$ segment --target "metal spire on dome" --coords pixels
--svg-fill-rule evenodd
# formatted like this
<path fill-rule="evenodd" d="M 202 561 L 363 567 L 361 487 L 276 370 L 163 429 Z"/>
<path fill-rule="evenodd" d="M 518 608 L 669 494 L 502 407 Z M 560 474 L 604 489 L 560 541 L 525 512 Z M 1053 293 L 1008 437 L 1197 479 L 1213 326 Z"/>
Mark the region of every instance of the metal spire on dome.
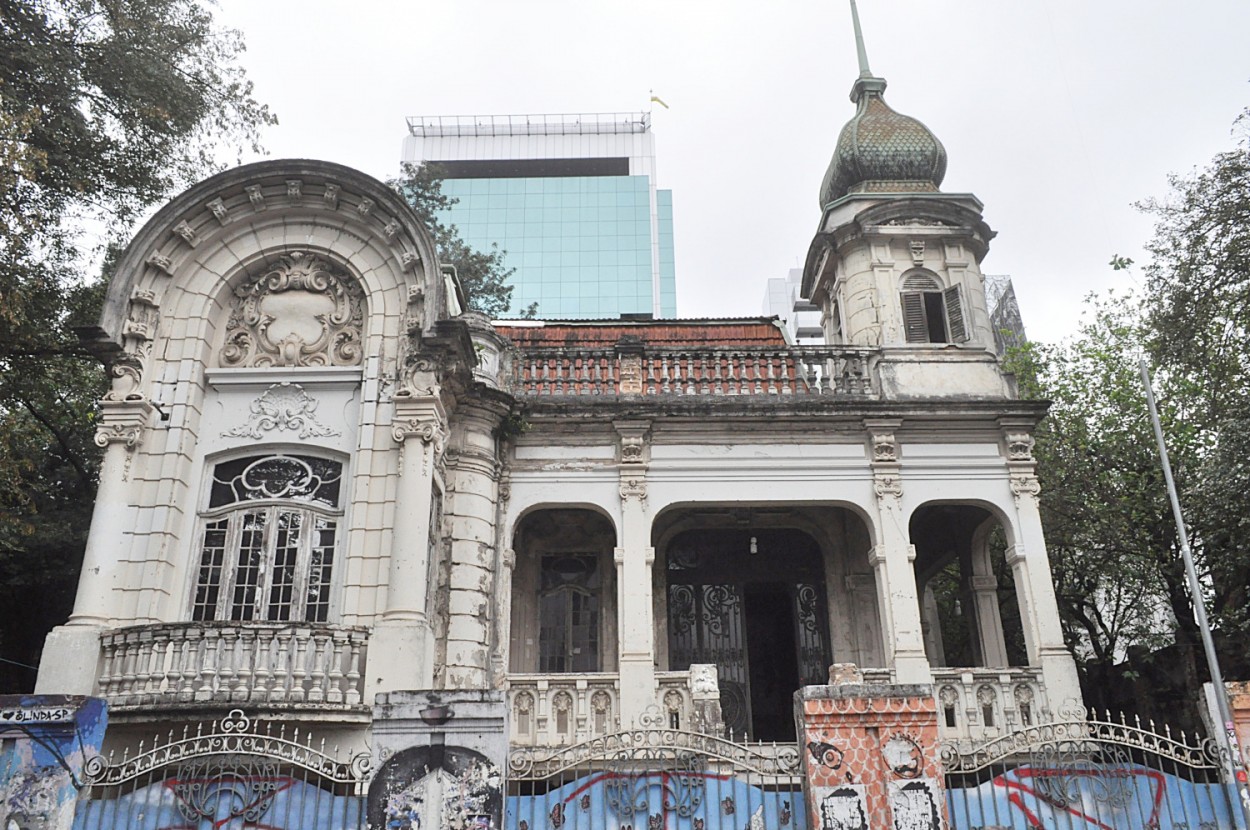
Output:
<path fill-rule="evenodd" d="M 850 97 L 853 102 L 857 102 L 865 91 L 880 93 L 886 89 L 886 80 L 875 76 L 870 70 L 857 7 L 856 0 L 850 0 L 850 4 L 859 69 L 859 75 L 852 89 Z"/>
<path fill-rule="evenodd" d="M 873 77 L 869 67 L 868 60 L 859 17 L 857 7 L 855 0 L 850 0 L 850 4 L 860 73 L 861 78 Z"/>

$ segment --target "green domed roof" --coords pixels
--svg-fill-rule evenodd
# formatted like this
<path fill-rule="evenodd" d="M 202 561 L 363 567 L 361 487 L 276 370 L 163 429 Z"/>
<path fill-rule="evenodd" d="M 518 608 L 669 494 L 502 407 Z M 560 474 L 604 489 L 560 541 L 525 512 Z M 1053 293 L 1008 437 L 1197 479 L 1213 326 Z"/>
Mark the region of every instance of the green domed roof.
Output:
<path fill-rule="evenodd" d="M 883 100 L 885 83 L 883 79 L 861 76 L 851 94 L 858 106 L 855 116 L 843 127 L 821 187 L 820 202 L 822 208 L 848 193 L 859 192 L 937 192 L 946 173 L 947 153 L 935 135 L 918 120 L 894 111 Z"/>

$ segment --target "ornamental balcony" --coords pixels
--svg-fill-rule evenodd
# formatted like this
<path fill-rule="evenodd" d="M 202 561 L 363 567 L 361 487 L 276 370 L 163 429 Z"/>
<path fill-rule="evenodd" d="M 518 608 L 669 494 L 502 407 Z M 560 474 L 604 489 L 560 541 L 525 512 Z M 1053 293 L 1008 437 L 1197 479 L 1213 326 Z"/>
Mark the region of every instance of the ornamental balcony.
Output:
<path fill-rule="evenodd" d="M 943 739 L 950 741 L 981 742 L 1009 734 L 1015 730 L 1054 720 L 1057 714 L 1048 700 L 1039 668 L 1029 667 L 994 668 L 943 668 L 933 667 L 934 693 L 937 698 L 939 729 Z"/>
<path fill-rule="evenodd" d="M 648 348 L 634 352 L 617 347 L 527 347 L 511 360 L 511 386 L 517 394 L 528 396 L 569 396 L 666 395 L 695 396 L 764 396 L 835 395 L 874 399 L 880 386 L 874 362 L 880 350 L 848 346 L 730 347 L 705 346 Z"/>
<path fill-rule="evenodd" d="M 102 636 L 102 667 L 98 682 L 99 694 L 107 699 L 112 712 L 135 713 L 152 710 L 185 709 L 223 704 L 246 705 L 260 708 L 368 713 L 362 695 L 368 632 L 365 628 L 305 623 L 197 622 L 133 626 L 109 631 Z"/>
<path fill-rule="evenodd" d="M 719 734 L 722 727 L 707 706 L 707 701 L 718 701 L 719 693 L 715 685 L 715 666 L 704 675 L 711 685 L 697 686 L 698 666 L 692 671 L 665 671 L 656 673 L 655 702 L 642 717 L 645 723 L 621 725 L 621 692 L 619 674 L 612 672 L 540 674 L 508 674 L 506 683 L 510 722 L 510 744 L 514 746 L 568 746 L 637 726 Z"/>

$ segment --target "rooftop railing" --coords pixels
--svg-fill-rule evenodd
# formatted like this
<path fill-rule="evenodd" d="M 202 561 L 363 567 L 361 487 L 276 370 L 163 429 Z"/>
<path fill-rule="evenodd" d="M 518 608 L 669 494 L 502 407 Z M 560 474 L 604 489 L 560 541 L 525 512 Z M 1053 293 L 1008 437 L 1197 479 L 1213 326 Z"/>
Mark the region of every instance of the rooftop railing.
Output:
<path fill-rule="evenodd" d="M 749 347 L 697 346 L 653 348 L 626 352 L 613 347 L 526 347 L 512 360 L 512 386 L 519 395 L 554 396 L 676 395 L 681 396 L 774 396 L 829 395 L 873 397 L 877 388 L 872 358 L 878 353 L 874 349 L 843 346 Z"/>

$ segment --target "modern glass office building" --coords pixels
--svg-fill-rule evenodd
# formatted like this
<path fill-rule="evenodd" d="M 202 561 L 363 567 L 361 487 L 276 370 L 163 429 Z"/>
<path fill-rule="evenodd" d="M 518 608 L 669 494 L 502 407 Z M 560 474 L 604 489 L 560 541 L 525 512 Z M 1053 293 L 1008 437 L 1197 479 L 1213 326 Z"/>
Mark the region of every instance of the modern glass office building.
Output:
<path fill-rule="evenodd" d="M 656 188 L 654 144 L 649 113 L 628 114 L 419 117 L 408 118 L 409 135 L 404 144 L 404 162 L 437 162 L 444 179 L 444 193 L 460 200 L 444 219 L 458 227 L 467 244 L 483 249 L 498 243 L 509 267 L 515 268 L 512 310 L 517 313 L 536 302 L 539 318 L 614 318 L 625 314 L 676 317 L 675 279 L 671 191 Z"/>

